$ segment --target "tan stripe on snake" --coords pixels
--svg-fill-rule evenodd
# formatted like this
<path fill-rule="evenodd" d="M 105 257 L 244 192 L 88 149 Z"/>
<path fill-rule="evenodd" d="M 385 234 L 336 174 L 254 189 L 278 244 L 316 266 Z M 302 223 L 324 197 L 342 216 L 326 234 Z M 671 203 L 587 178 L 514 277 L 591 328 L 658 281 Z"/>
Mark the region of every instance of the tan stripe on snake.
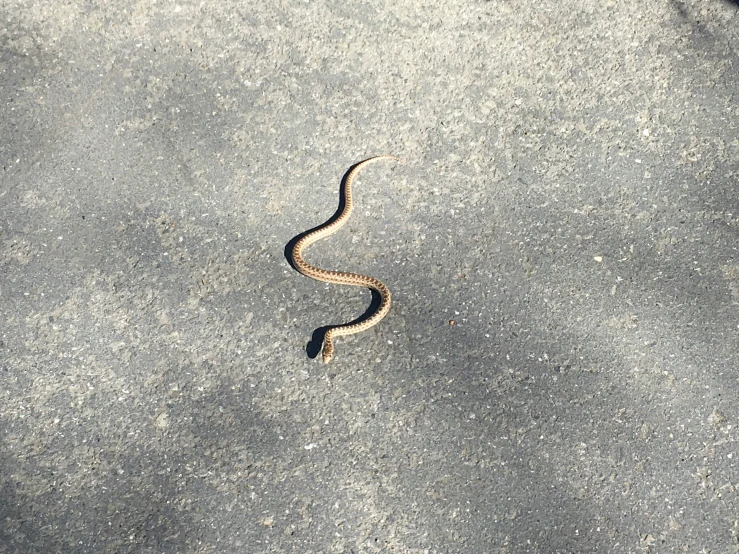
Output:
<path fill-rule="evenodd" d="M 329 363 L 334 355 L 334 348 L 333 341 L 334 337 L 356 334 L 371 328 L 382 320 L 389 311 L 391 303 L 391 294 L 388 288 L 378 279 L 360 274 L 321 269 L 306 262 L 302 257 L 302 253 L 305 248 L 313 243 L 334 233 L 347 222 L 351 214 L 353 206 L 352 193 L 352 184 L 359 170 L 369 163 L 385 159 L 400 160 L 392 155 L 382 155 L 367 159 L 355 165 L 345 179 L 343 187 L 345 202 L 344 208 L 338 218 L 331 223 L 319 228 L 300 239 L 295 245 L 292 251 L 292 258 L 296 269 L 305 275 L 319 281 L 330 283 L 366 287 L 377 291 L 381 298 L 380 306 L 370 317 L 363 321 L 353 324 L 334 326 L 328 329 L 325 334 L 322 353 L 323 363 Z"/>

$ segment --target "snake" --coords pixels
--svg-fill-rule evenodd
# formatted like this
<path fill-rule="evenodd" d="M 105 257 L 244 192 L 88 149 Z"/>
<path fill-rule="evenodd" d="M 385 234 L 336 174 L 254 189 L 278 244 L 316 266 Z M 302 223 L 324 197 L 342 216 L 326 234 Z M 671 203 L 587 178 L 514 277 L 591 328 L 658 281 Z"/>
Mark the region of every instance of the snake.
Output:
<path fill-rule="evenodd" d="M 387 154 L 373 157 L 363 160 L 352 167 L 343 182 L 344 207 L 338 217 L 332 222 L 328 222 L 298 240 L 292 250 L 292 258 L 295 268 L 304 275 L 319 281 L 329 283 L 364 287 L 374 290 L 380 295 L 381 301 L 379 307 L 365 320 L 355 323 L 331 326 L 325 333 L 323 341 L 322 356 L 324 364 L 328 364 L 333 358 L 335 353 L 334 338 L 359 333 L 369 329 L 381 321 L 389 312 L 391 304 L 391 292 L 383 282 L 373 277 L 349 272 L 328 270 L 316 267 L 305 261 L 302 255 L 304 249 L 319 240 L 335 233 L 349 220 L 354 205 L 352 197 L 352 185 L 360 169 L 373 162 L 391 159 L 397 161 L 401 161 L 394 156 Z"/>

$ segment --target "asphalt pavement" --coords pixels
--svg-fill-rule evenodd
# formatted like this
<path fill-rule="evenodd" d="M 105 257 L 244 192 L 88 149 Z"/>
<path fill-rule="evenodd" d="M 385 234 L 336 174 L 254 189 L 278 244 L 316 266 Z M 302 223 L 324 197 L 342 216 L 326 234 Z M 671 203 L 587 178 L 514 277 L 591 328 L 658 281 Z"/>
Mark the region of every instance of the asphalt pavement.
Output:
<path fill-rule="evenodd" d="M 507 553 L 739 553 L 739 2 L 719 1 L 476 0 L 205 2 L 151 0 L 105 2 L 4 0 L 0 5 L 0 553 L 254 553 L 502 554 Z M 387 284 L 394 297 L 389 316 L 367 332 L 337 339 L 334 361 L 321 363 L 319 330 L 360 317 L 373 304 L 369 291 L 311 281 L 290 267 L 289 245 L 337 211 L 341 179 L 354 163 L 385 152 L 403 159 L 368 165 L 355 183 L 355 213 L 342 231 L 306 249 L 305 258 L 318 266 L 372 275 Z"/>

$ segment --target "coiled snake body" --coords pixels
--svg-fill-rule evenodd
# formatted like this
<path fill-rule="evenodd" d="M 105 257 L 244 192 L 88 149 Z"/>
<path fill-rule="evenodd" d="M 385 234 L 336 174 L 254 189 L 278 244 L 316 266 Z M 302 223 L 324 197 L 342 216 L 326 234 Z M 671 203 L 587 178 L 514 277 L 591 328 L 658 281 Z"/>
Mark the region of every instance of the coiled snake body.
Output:
<path fill-rule="evenodd" d="M 343 272 L 321 269 L 306 262 L 302 256 L 302 251 L 311 244 L 334 233 L 347 222 L 353 209 L 352 192 L 352 183 L 359 170 L 366 165 L 379 160 L 388 159 L 399 161 L 396 157 L 389 155 L 382 155 L 367 159 L 355 165 L 344 181 L 343 190 L 345 202 L 344 208 L 337 219 L 331 223 L 315 230 L 302 238 L 296 243 L 292 251 L 292 258 L 296 269 L 305 275 L 322 282 L 366 287 L 375 290 L 381 297 L 380 307 L 366 320 L 353 324 L 335 326 L 328 329 L 325 334 L 322 353 L 323 363 L 329 363 L 334 355 L 333 338 L 354 334 L 367 330 L 383 319 L 390 309 L 391 301 L 391 294 L 388 288 L 378 279 L 368 276 L 347 272 Z"/>

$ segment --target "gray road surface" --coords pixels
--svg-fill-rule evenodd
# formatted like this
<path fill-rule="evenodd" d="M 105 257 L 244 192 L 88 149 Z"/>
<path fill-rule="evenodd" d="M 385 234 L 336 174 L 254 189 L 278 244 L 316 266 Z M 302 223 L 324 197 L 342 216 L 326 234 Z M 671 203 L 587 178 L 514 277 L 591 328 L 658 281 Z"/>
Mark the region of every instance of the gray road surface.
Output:
<path fill-rule="evenodd" d="M 0 553 L 492 553 L 738 553 L 739 540 L 739 4 L 720 0 L 590 0 L 208 1 L 148 0 L 109 2 L 3 0 L 0 4 Z M 390 151 L 406 161 L 369 166 L 357 182 L 357 210 L 344 231 L 305 253 L 317 265 L 367 273 L 385 281 L 395 296 L 390 315 L 370 332 L 337 341 L 337 358 L 323 366 L 310 340 L 318 327 L 352 320 L 371 304 L 368 291 L 317 283 L 294 272 L 284 254 L 289 241 L 335 212 L 341 176 L 357 161 Z"/>

